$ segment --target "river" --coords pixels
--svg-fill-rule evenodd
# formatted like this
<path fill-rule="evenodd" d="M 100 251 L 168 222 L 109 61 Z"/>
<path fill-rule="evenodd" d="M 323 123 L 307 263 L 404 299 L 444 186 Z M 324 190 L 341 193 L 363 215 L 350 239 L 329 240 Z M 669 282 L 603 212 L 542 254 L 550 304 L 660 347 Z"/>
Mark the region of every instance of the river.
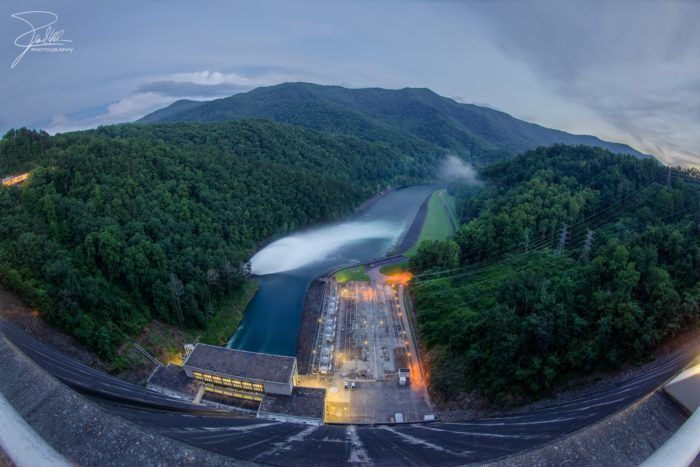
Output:
<path fill-rule="evenodd" d="M 258 276 L 259 290 L 248 305 L 242 322 L 228 344 L 229 348 L 284 355 L 295 355 L 301 315 L 307 287 L 313 279 L 337 267 L 370 260 L 387 254 L 410 226 L 421 204 L 435 188 L 434 186 L 415 186 L 393 191 L 380 198 L 363 211 L 342 222 L 293 234 L 272 243 L 257 253 L 251 260 L 252 272 Z"/>

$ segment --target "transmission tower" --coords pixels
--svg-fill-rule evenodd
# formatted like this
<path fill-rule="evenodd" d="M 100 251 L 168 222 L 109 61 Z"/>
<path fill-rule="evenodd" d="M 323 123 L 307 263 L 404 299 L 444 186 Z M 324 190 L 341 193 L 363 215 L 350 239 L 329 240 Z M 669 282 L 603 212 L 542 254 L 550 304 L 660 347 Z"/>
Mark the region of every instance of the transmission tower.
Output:
<path fill-rule="evenodd" d="M 568 225 L 564 222 L 562 229 L 560 237 L 558 247 L 557 245 L 556 253 L 557 255 L 561 255 L 565 249 L 566 243 L 568 239 Z"/>
<path fill-rule="evenodd" d="M 579 258 L 579 262 L 583 261 L 587 261 L 589 258 L 591 248 L 594 237 L 594 232 L 588 227 L 581 256 Z"/>
<path fill-rule="evenodd" d="M 530 240 L 529 236 L 530 230 L 531 229 L 525 229 L 524 234 L 524 244 L 525 252 L 529 252 L 528 251 Z"/>

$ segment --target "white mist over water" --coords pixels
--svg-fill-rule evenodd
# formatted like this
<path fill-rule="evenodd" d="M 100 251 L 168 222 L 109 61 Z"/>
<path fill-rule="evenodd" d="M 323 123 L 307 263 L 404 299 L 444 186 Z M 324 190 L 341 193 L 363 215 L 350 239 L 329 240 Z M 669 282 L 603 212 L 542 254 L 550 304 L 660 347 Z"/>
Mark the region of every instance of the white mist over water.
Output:
<path fill-rule="evenodd" d="M 465 162 L 459 158 L 453 155 L 447 155 L 441 164 L 439 173 L 441 179 L 450 182 L 459 180 L 472 185 L 480 185 L 481 183 L 478 179 L 477 173 L 473 166 Z"/>
<path fill-rule="evenodd" d="M 251 260 L 251 273 L 259 275 L 273 274 L 297 269 L 327 258 L 336 251 L 349 243 L 372 239 L 383 239 L 396 240 L 402 230 L 399 225 L 382 221 L 354 221 L 321 228 L 285 237 L 272 243 L 253 256 Z"/>

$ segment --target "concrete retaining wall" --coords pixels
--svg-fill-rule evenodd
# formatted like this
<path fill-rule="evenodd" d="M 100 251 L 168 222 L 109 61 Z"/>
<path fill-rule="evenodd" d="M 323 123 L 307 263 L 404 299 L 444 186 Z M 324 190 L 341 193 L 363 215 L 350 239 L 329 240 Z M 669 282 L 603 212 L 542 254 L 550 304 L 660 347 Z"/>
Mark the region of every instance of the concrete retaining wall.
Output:
<path fill-rule="evenodd" d="M 0 391 L 30 426 L 57 451 L 71 461 L 81 465 L 117 466 L 132 465 L 218 465 L 229 466 L 253 464 L 238 461 L 196 448 L 145 430 L 134 424 L 108 413 L 96 404 L 89 401 L 55 379 L 36 365 L 10 343 L 0 333 Z"/>
<path fill-rule="evenodd" d="M 487 464 L 496 467 L 572 465 L 573 466 L 637 466 L 646 459 L 683 425 L 688 418 L 682 409 L 661 392 L 658 391 L 614 415 L 579 432 L 563 438 L 540 448 Z"/>

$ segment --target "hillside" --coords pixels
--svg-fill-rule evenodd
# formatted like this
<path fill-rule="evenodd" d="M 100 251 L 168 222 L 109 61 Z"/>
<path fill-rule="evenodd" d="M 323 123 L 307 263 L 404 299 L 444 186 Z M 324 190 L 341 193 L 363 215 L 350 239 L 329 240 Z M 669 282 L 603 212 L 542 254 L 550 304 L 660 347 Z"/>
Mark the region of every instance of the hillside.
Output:
<path fill-rule="evenodd" d="M 122 125 L 53 136 L 23 129 L 8 132 L 0 142 L 0 161 L 4 170 L 34 168 L 30 180 L 19 187 L 0 188 L 0 208 L 4 214 L 0 229 L 0 282 L 46 314 L 47 319 L 110 359 L 125 333 L 134 335 L 154 317 L 181 326 L 200 328 L 210 321 L 221 303 L 244 292 L 246 259 L 264 241 L 308 225 L 338 218 L 389 185 L 418 182 L 428 176 L 434 160 L 395 151 L 390 148 L 351 137 L 326 135 L 307 129 L 263 121 L 250 121 L 215 124 Z"/>
<path fill-rule="evenodd" d="M 337 86 L 325 86 L 307 83 L 285 83 L 275 86 L 263 87 L 228 97 L 207 102 L 180 101 L 144 117 L 141 123 L 166 122 L 217 122 L 253 118 L 263 118 L 311 128 L 362 137 L 371 141 L 383 141 L 399 147 L 407 143 L 415 145 L 418 141 L 454 152 L 477 165 L 485 165 L 539 146 L 547 146 L 557 143 L 576 145 L 600 146 L 613 152 L 630 154 L 642 158 L 647 156 L 625 145 L 603 141 L 595 137 L 574 135 L 519 120 L 505 113 L 474 105 L 462 104 L 423 88 L 410 88 L 391 90 L 377 88 L 349 89 Z"/>
<path fill-rule="evenodd" d="M 156 111 L 140 119 L 141 123 L 156 123 L 164 120 L 180 112 L 190 110 L 199 106 L 204 103 L 200 101 L 194 101 L 186 99 L 177 101 L 167 107 Z"/>
<path fill-rule="evenodd" d="M 413 289 L 421 338 L 428 349 L 433 387 L 447 399 L 475 389 L 493 399 L 515 395 L 540 396 L 576 377 L 644 360 L 664 339 L 700 320 L 700 190 L 676 178 L 667 186 L 666 170 L 653 160 L 638 160 L 593 148 L 556 146 L 532 151 L 482 171 L 486 185 L 480 192 L 468 187 L 459 193 L 458 202 L 462 224 L 453 239 L 422 244 L 410 265 L 415 275 Z"/>

